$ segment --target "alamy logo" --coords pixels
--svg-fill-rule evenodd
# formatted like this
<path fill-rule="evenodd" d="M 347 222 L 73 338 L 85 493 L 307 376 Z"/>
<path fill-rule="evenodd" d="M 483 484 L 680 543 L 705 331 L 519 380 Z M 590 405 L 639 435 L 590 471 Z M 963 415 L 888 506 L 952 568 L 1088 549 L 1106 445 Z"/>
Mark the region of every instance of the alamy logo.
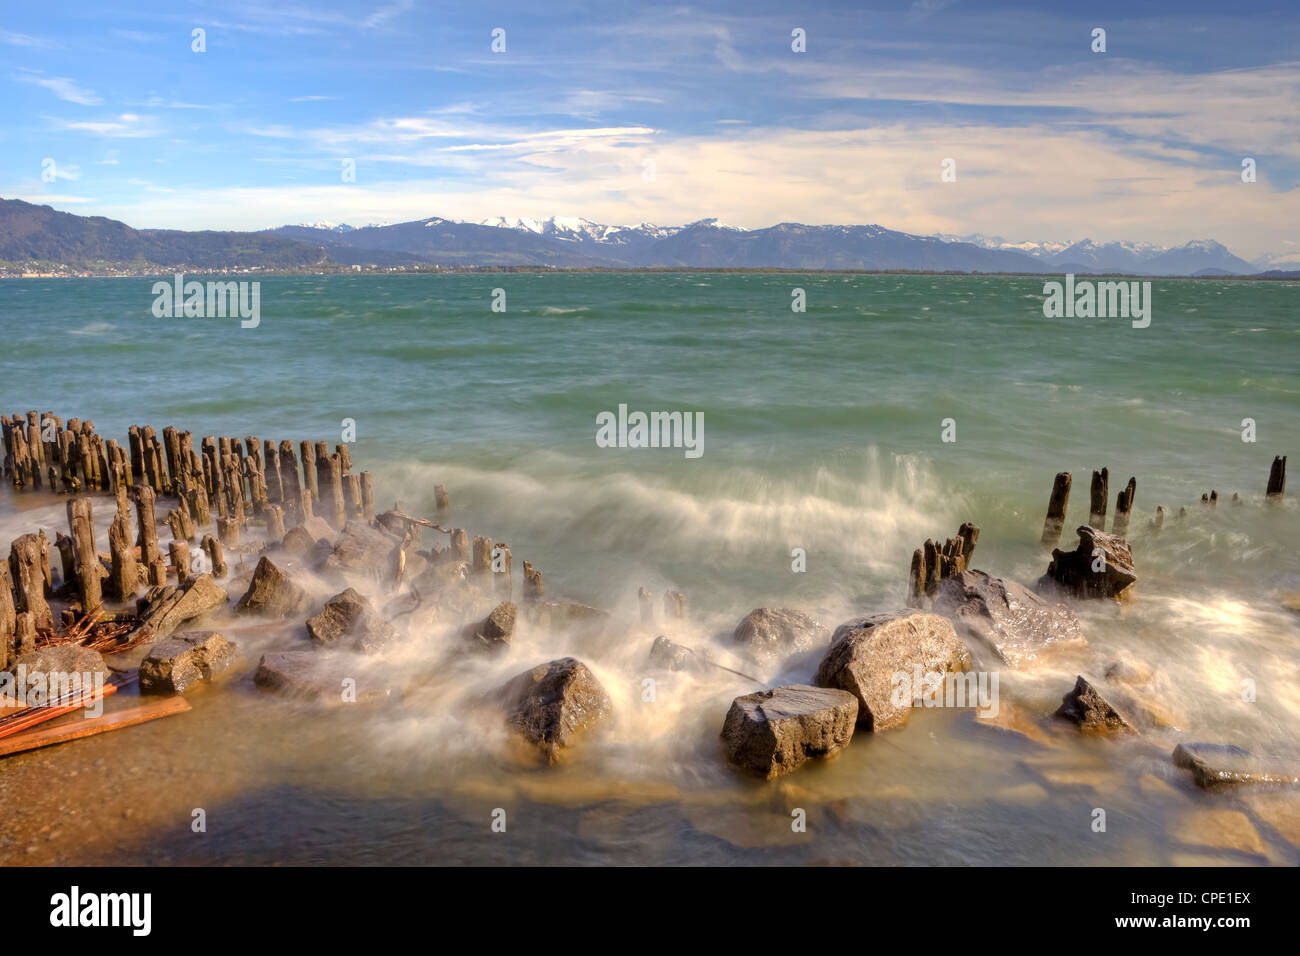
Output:
<path fill-rule="evenodd" d="M 0 699 L 10 707 L 51 707 L 76 705 L 86 707 L 83 716 L 92 718 L 103 715 L 104 672 L 68 672 L 28 670 L 25 664 L 19 664 L 15 671 L 0 671 Z"/>
<path fill-rule="evenodd" d="M 596 445 L 602 448 L 683 448 L 687 459 L 702 457 L 703 452 L 703 412 L 628 412 L 626 404 L 619 404 L 617 413 L 602 410 L 596 417 Z"/>
<path fill-rule="evenodd" d="M 923 671 L 921 664 L 915 664 L 912 672 L 898 671 L 891 676 L 891 703 L 896 707 L 953 708 L 975 707 L 982 718 L 996 717 L 999 711 L 999 674 L 995 672 L 949 672 Z"/>
<path fill-rule="evenodd" d="M 173 283 L 159 281 L 152 286 L 152 293 L 155 297 L 151 313 L 158 318 L 240 317 L 242 328 L 256 328 L 260 322 L 260 281 L 210 281 L 203 283 L 196 280 L 185 282 L 183 274 L 177 273 Z"/>
<path fill-rule="evenodd" d="M 148 936 L 151 931 L 151 893 L 82 893 L 77 885 L 73 885 L 69 893 L 54 894 L 51 898 L 50 924 L 55 927 L 131 927 L 135 936 Z"/>
<path fill-rule="evenodd" d="M 1047 297 L 1043 304 L 1043 315 L 1048 318 L 1131 318 L 1133 328 L 1147 328 L 1151 321 L 1151 281 L 1140 282 L 1076 280 L 1073 274 L 1066 274 L 1064 283 L 1050 280 L 1044 283 L 1043 294 Z"/>

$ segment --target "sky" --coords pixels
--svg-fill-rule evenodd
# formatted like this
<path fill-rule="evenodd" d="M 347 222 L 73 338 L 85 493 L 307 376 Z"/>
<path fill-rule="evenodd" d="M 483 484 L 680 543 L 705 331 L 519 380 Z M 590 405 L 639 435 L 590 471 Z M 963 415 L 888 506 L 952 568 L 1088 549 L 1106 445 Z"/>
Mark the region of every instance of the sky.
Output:
<path fill-rule="evenodd" d="M 1246 258 L 1300 253 L 1300 3 L 1107 2 L 1007 4 L 952 0 L 840 3 L 744 2 L 693 5 L 575 0 L 450 4 L 418 0 L 0 1 L 0 195 L 122 220 L 135 227 L 258 229 L 299 222 L 398 222 L 437 216 L 456 218 L 579 216 L 607 224 L 681 224 L 708 217 L 749 229 L 787 222 L 881 225 L 917 234 L 995 235 L 1017 240 L 1133 240 L 1171 245 L 1212 237 Z M 1244 159 L 1254 160 L 1255 182 L 1243 182 Z M 1093 52 L 1097 28 L 1105 31 L 1105 52 Z"/>

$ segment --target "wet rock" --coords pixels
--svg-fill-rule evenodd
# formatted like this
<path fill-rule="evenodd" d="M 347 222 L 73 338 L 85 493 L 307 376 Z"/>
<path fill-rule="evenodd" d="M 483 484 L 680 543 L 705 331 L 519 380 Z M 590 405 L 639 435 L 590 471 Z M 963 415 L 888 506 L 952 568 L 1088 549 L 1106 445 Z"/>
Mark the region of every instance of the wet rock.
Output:
<path fill-rule="evenodd" d="M 1055 716 L 1071 721 L 1083 731 L 1101 733 L 1137 733 L 1133 725 L 1110 704 L 1085 678 L 1079 675 L 1073 689 L 1064 696 L 1061 707 L 1055 712 Z"/>
<path fill-rule="evenodd" d="M 143 606 L 140 613 L 142 625 L 148 627 L 157 638 L 169 637 L 182 625 L 224 605 L 228 598 L 226 591 L 219 587 L 210 573 L 204 573 L 193 577 L 180 588 L 170 585 L 152 589 L 142 602 Z"/>
<path fill-rule="evenodd" d="M 254 676 L 254 683 L 261 689 L 291 698 L 329 704 L 372 703 L 388 699 L 394 693 L 388 684 L 363 672 L 354 657 L 313 651 L 283 651 L 263 655 Z"/>
<path fill-rule="evenodd" d="M 1077 530 L 1080 540 L 1076 550 L 1067 552 L 1054 548 L 1047 572 L 1040 581 L 1040 586 L 1056 585 L 1075 597 L 1125 600 L 1132 596 L 1137 577 L 1129 544 L 1123 537 L 1097 530 L 1089 526 L 1080 526 Z"/>
<path fill-rule="evenodd" d="M 312 515 L 297 526 L 315 542 L 324 541 L 334 543 L 337 532 L 323 517 Z"/>
<path fill-rule="evenodd" d="M 847 691 L 802 685 L 790 685 L 736 697 L 725 719 L 722 735 L 729 760 L 734 764 L 768 779 L 793 771 L 810 759 L 833 756 L 851 740 L 858 717 L 858 699 Z"/>
<path fill-rule="evenodd" d="M 785 608 L 757 608 L 750 612 L 737 626 L 733 635 L 735 643 L 744 647 L 755 657 L 767 657 L 804 651 L 824 643 L 828 636 L 827 629 L 806 614 L 796 610 Z"/>
<path fill-rule="evenodd" d="M 542 601 L 525 605 L 526 612 L 532 622 L 541 627 L 559 629 L 569 627 L 601 624 L 609 617 L 607 611 L 577 602 L 562 601 Z"/>
<path fill-rule="evenodd" d="M 390 580 L 397 570 L 397 555 L 402 539 L 380 529 L 360 521 L 353 520 L 346 522 L 324 565 L 326 571 L 347 575 L 352 574 L 380 580 Z"/>
<path fill-rule="evenodd" d="M 367 653 L 380 650 L 396 637 L 396 631 L 373 607 L 368 600 L 351 587 L 329 599 L 321 612 L 307 620 L 306 627 L 313 642 L 319 646 L 345 646 Z"/>
<path fill-rule="evenodd" d="M 507 725 L 531 745 L 535 746 L 546 760 L 552 763 L 558 762 L 579 737 L 609 715 L 613 706 L 607 692 L 585 664 L 571 656 L 541 664 L 515 677 L 500 689 L 499 696 L 505 707 Z"/>
<path fill-rule="evenodd" d="M 649 655 L 649 662 L 653 666 L 673 671 L 683 670 L 690 665 L 693 653 L 690 649 L 675 643 L 665 636 L 659 635 L 654 640 Z"/>
<path fill-rule="evenodd" d="M 966 670 L 970 665 L 970 653 L 946 617 L 908 609 L 849 621 L 835 630 L 830 648 L 819 667 L 813 682 L 819 687 L 843 690 L 854 695 L 858 703 L 857 723 L 867 730 L 883 730 L 903 724 L 910 714 L 911 700 L 901 705 L 893 699 L 893 676 L 901 671 L 911 677 L 919 666 L 923 674 Z"/>
<path fill-rule="evenodd" d="M 14 668 L 23 667 L 29 676 L 35 673 L 48 674 L 91 674 L 100 673 L 107 675 L 108 671 L 101 654 L 88 648 L 69 644 L 65 645 L 49 646 L 19 654 L 14 662 Z"/>
<path fill-rule="evenodd" d="M 282 619 L 290 614 L 308 609 L 310 599 L 305 591 L 291 580 L 287 574 L 273 563 L 267 556 L 263 555 L 260 559 L 247 589 L 236 605 L 236 611 Z"/>
<path fill-rule="evenodd" d="M 509 645 L 515 629 L 517 614 L 517 606 L 512 602 L 502 602 L 486 618 L 466 628 L 463 636 L 476 648 L 489 651 L 501 651 L 506 649 Z"/>
<path fill-rule="evenodd" d="M 281 544 L 285 551 L 292 557 L 300 559 L 305 559 L 312 554 L 316 546 L 316 542 L 309 533 L 300 526 L 289 529 L 282 539 Z"/>
<path fill-rule="evenodd" d="M 1182 743 L 1173 750 L 1172 758 L 1175 765 L 1190 771 L 1195 782 L 1203 789 L 1216 790 L 1242 785 L 1300 786 L 1300 760 L 1255 755 L 1243 748 L 1233 745 L 1202 743 Z"/>
<path fill-rule="evenodd" d="M 208 680 L 229 670 L 237 656 L 237 646 L 216 631 L 179 633 L 154 645 L 138 667 L 140 693 L 170 693 L 181 694 L 198 682 Z"/>
<path fill-rule="evenodd" d="M 1040 662 L 1043 657 L 1064 649 L 1079 649 L 1087 646 L 1077 615 L 1063 604 L 1048 602 L 1035 592 L 1012 580 L 991 576 L 979 570 L 966 570 L 943 579 L 935 593 L 931 610 L 952 620 L 960 636 L 969 641 L 976 641 L 992 650 L 1001 662 L 1013 667 L 1030 667 Z"/>

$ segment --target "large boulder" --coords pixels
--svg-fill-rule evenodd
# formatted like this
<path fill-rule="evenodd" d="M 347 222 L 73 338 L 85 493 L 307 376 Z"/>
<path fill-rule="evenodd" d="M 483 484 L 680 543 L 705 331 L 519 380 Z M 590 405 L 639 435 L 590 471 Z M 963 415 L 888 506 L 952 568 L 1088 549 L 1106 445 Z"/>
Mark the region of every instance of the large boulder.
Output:
<path fill-rule="evenodd" d="M 652 666 L 672 671 L 676 671 L 686 669 L 692 664 L 694 655 L 692 650 L 682 645 L 676 643 L 664 635 L 660 635 L 655 638 L 649 653 L 649 662 Z"/>
<path fill-rule="evenodd" d="M 549 763 L 559 762 L 577 739 L 610 714 L 613 704 L 604 688 L 586 665 L 574 658 L 567 657 L 541 664 L 515 677 L 500 689 L 499 697 L 505 708 L 508 727 L 537 749 Z"/>
<path fill-rule="evenodd" d="M 203 573 L 192 578 L 179 588 L 171 585 L 153 588 L 141 602 L 140 615 L 142 625 L 148 628 L 158 638 L 168 637 L 182 625 L 224 605 L 229 597 L 216 583 L 211 573 Z"/>
<path fill-rule="evenodd" d="M 1063 604 L 1049 602 L 1019 583 L 975 570 L 967 570 L 943 579 L 934 596 L 931 610 L 952 620 L 960 636 L 969 641 L 976 641 L 991 649 L 1000 662 L 1016 668 L 1035 666 L 1045 655 L 1065 649 L 1080 649 L 1087 646 L 1077 615 Z"/>
<path fill-rule="evenodd" d="M 396 637 L 396 631 L 373 607 L 368 600 L 351 587 L 329 599 L 321 612 L 307 620 L 306 627 L 313 642 L 319 646 L 345 646 L 368 653 L 380 650 Z"/>
<path fill-rule="evenodd" d="M 141 693 L 169 693 L 182 694 L 199 681 L 208 680 L 230 669 L 237 656 L 237 647 L 218 632 L 207 631 L 179 633 L 154 645 L 138 668 L 138 682 Z"/>
<path fill-rule="evenodd" d="M 390 580 L 395 576 L 398 565 L 397 553 L 403 540 L 388 532 L 360 521 L 351 520 L 346 522 L 334 545 L 333 550 L 324 563 L 324 570 L 345 575 L 356 575 L 381 580 Z"/>
<path fill-rule="evenodd" d="M 722 736 L 730 762 L 768 780 L 796 769 L 811 758 L 833 756 L 851 740 L 858 718 L 858 699 L 846 691 L 803 685 L 790 685 L 737 697 L 733 702 L 724 722 Z"/>
<path fill-rule="evenodd" d="M 1075 551 L 1053 550 L 1051 562 L 1039 585 L 1054 585 L 1079 598 L 1099 598 L 1125 600 L 1132 596 L 1137 577 L 1130 548 L 1126 538 L 1081 525 L 1077 530 L 1080 539 Z"/>
<path fill-rule="evenodd" d="M 1136 733 L 1134 726 L 1080 674 L 1073 689 L 1064 696 L 1062 705 L 1055 713 L 1056 717 L 1071 721 L 1082 731 L 1097 733 Z"/>
<path fill-rule="evenodd" d="M 912 701 L 896 702 L 893 695 L 894 675 L 904 672 L 910 681 L 917 668 L 924 674 L 967 670 L 970 665 L 970 652 L 956 633 L 951 621 L 939 615 L 909 609 L 850 621 L 835 630 L 830 648 L 819 667 L 813 682 L 819 687 L 839 689 L 853 694 L 858 702 L 857 723 L 867 730 L 878 731 L 903 724 L 909 716 Z"/>
<path fill-rule="evenodd" d="M 261 689 L 291 698 L 328 704 L 371 703 L 388 699 L 393 689 L 386 683 L 371 676 L 360 668 L 357 657 L 310 650 L 271 652 L 263 656 L 254 675 L 254 683 Z"/>
<path fill-rule="evenodd" d="M 515 629 L 517 614 L 517 606 L 512 602 L 502 602 L 486 618 L 467 627 L 464 632 L 464 636 L 471 646 L 484 651 L 502 651 L 508 648 Z"/>
<path fill-rule="evenodd" d="M 263 555 L 260 559 L 247 590 L 236 605 L 236 612 L 251 613 L 281 619 L 293 613 L 306 610 L 310 603 L 310 598 L 304 589 L 292 581 L 287 574 L 272 562 L 267 556 Z"/>
<path fill-rule="evenodd" d="M 1246 749 L 1233 745 L 1201 743 L 1180 743 L 1172 752 L 1174 765 L 1190 771 L 1196 784 L 1205 790 L 1218 790 L 1241 785 L 1300 786 L 1300 759 L 1287 760 L 1275 757 L 1256 756 Z"/>
<path fill-rule="evenodd" d="M 810 649 L 825 642 L 827 635 L 826 629 L 805 613 L 787 608 L 756 608 L 743 618 L 733 633 L 734 642 L 748 650 L 755 658 L 782 656 Z"/>

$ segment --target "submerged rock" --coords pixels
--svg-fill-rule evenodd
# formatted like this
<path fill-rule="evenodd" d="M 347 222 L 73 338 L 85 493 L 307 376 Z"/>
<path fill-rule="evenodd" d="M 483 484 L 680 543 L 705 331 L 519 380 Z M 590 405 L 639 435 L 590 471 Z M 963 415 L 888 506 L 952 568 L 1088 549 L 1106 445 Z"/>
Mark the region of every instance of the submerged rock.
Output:
<path fill-rule="evenodd" d="M 1182 743 L 1173 750 L 1172 758 L 1175 765 L 1190 771 L 1195 782 L 1203 789 L 1216 790 L 1239 785 L 1300 786 L 1300 760 L 1287 761 L 1281 758 L 1256 756 L 1246 749 L 1233 745 L 1202 743 Z"/>
<path fill-rule="evenodd" d="M 825 628 L 808 615 L 797 610 L 785 608 L 756 608 L 743 618 L 733 633 L 735 643 L 746 648 L 756 657 L 784 655 L 807 650 L 824 643 L 828 635 Z"/>
<path fill-rule="evenodd" d="M 1055 712 L 1055 716 L 1074 722 L 1083 731 L 1103 733 L 1137 733 L 1133 725 L 1110 704 L 1085 678 L 1079 675 L 1073 689 L 1064 696 L 1061 707 Z"/>
<path fill-rule="evenodd" d="M 466 628 L 464 636 L 474 647 L 489 651 L 503 650 L 508 647 L 514 632 L 517 618 L 517 606 L 512 602 L 502 602 L 486 618 Z"/>
<path fill-rule="evenodd" d="M 541 664 L 515 677 L 501 688 L 499 695 L 505 707 L 507 725 L 530 744 L 536 746 L 546 760 L 557 763 L 578 737 L 610 714 L 612 703 L 606 691 L 586 665 L 571 656 Z"/>
<path fill-rule="evenodd" d="M 1013 667 L 1027 667 L 1038 663 L 1043 656 L 1066 648 L 1079 649 L 1087 646 L 1077 615 L 1063 604 L 1050 603 L 1033 591 L 1014 581 L 989 575 L 979 570 L 966 570 L 944 579 L 935 593 L 931 610 L 952 620 L 962 638 L 977 641 L 990 648 L 1001 662 Z"/>
<path fill-rule="evenodd" d="M 392 689 L 388 684 L 361 672 L 356 658 L 308 650 L 275 652 L 263 655 L 254 676 L 254 682 L 261 689 L 297 699 L 333 704 L 377 702 L 391 697 Z"/>
<path fill-rule="evenodd" d="M 1056 585 L 1078 598 L 1104 598 L 1122 600 L 1131 597 L 1137 577 L 1129 544 L 1123 537 L 1097 530 L 1089 526 L 1080 526 L 1077 530 L 1080 540 L 1075 551 L 1053 550 L 1051 563 L 1039 584 Z"/>
<path fill-rule="evenodd" d="M 322 611 L 307 620 L 306 627 L 313 642 L 319 646 L 345 645 L 353 649 L 368 653 L 380 650 L 396 637 L 396 631 L 373 607 L 368 600 L 352 588 L 348 588 L 328 600 Z"/>
<path fill-rule="evenodd" d="M 225 604 L 228 598 L 226 591 L 219 587 L 210 573 L 203 573 L 192 578 L 179 588 L 171 585 L 153 588 L 141 602 L 140 614 L 142 625 L 149 628 L 157 638 L 168 637 L 182 625 Z"/>
<path fill-rule="evenodd" d="M 361 521 L 351 520 L 346 522 L 330 554 L 324 562 L 325 570 L 341 574 L 357 574 L 381 580 L 389 580 L 395 575 L 398 564 L 398 553 L 403 539 Z"/>
<path fill-rule="evenodd" d="M 847 691 L 803 685 L 790 685 L 737 697 L 733 702 L 724 722 L 722 733 L 729 761 L 768 780 L 794 770 L 810 759 L 835 755 L 851 740 L 858 717 L 858 699 Z"/>
<path fill-rule="evenodd" d="M 895 702 L 893 693 L 894 675 L 901 672 L 911 677 L 918 666 L 923 674 L 966 670 L 970 665 L 970 652 L 958 636 L 949 620 L 939 615 L 909 609 L 850 621 L 835 630 L 831 646 L 817 671 L 814 682 L 819 687 L 843 690 L 853 694 L 858 702 L 857 723 L 865 729 L 875 731 L 901 725 L 909 717 L 912 701 Z"/>
<path fill-rule="evenodd" d="M 660 635 L 655 638 L 649 653 L 649 661 L 651 665 L 673 671 L 685 669 L 690 665 L 693 655 L 691 650 L 674 642 L 665 636 Z"/>
<path fill-rule="evenodd" d="M 182 694 L 194 684 L 228 671 L 237 657 L 237 647 L 216 631 L 179 633 L 156 644 L 140 664 L 138 672 L 140 693 L 171 693 Z"/>
<path fill-rule="evenodd" d="M 248 588 L 237 604 L 236 611 L 243 613 L 252 613 L 281 619 L 292 613 L 306 610 L 310 602 L 308 594 L 264 554 L 260 559 Z"/>

